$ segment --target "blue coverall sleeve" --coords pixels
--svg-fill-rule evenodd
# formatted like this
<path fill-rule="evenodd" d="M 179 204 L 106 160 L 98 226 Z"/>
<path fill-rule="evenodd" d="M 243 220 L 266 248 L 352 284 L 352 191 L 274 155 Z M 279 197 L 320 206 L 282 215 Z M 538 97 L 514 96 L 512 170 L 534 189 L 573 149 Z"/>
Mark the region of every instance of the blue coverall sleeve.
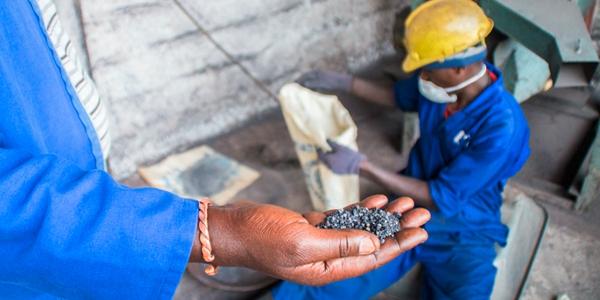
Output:
<path fill-rule="evenodd" d="M 460 154 L 448 165 L 442 169 L 434 179 L 428 181 L 431 196 L 439 211 L 446 217 L 451 217 L 460 212 L 466 202 L 475 194 L 505 179 L 509 170 L 514 169 L 515 162 L 510 161 L 511 151 L 522 151 L 522 149 L 514 149 L 511 140 L 513 139 L 514 127 L 509 118 L 495 124 L 491 124 L 482 130 L 479 136 L 472 137 L 471 145 L 464 152 Z"/>
<path fill-rule="evenodd" d="M 197 214 L 197 202 L 181 198 L 166 192 L 151 188 L 131 189 L 117 183 L 105 171 L 84 171 L 63 160 L 51 155 L 36 156 L 20 150 L 9 150 L 0 148 L 0 283 L 74 299 L 170 299 L 173 294 L 188 261 L 195 233 Z"/>
<path fill-rule="evenodd" d="M 403 111 L 408 112 L 417 112 L 418 110 L 419 93 L 418 88 L 418 74 L 413 74 L 412 76 L 406 79 L 398 81 L 394 84 L 394 97 L 397 107 Z"/>

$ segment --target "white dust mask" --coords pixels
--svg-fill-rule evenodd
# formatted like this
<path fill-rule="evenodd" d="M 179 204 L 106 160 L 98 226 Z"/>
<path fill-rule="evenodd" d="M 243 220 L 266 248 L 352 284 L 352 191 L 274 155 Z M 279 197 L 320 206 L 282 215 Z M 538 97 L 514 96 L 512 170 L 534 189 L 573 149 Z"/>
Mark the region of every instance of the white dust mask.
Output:
<path fill-rule="evenodd" d="M 455 86 L 446 88 L 440 87 L 430 81 L 425 80 L 420 77 L 418 82 L 419 92 L 426 98 L 433 102 L 440 103 L 453 103 L 457 101 L 457 96 L 454 94 L 450 94 L 458 91 L 475 82 L 485 75 L 487 70 L 487 68 L 484 63 L 483 66 L 479 72 L 470 78 L 459 84 Z"/>

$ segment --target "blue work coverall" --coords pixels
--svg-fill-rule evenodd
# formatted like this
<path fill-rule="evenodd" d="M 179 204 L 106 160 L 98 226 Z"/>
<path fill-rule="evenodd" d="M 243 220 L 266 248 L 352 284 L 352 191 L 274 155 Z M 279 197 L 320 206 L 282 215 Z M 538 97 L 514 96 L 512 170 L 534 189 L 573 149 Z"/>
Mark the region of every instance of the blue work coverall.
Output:
<path fill-rule="evenodd" d="M 57 298 L 84 299 L 171 299 L 188 260 L 194 236 L 197 217 L 197 202 L 183 198 L 152 188 L 132 189 L 115 182 L 103 168 L 103 159 L 98 140 L 88 116 L 79 101 L 46 34 L 39 10 L 34 0 L 5 0 L 0 3 L 0 299 L 52 299 Z"/>
<path fill-rule="evenodd" d="M 273 290 L 274 299 L 367 299 L 388 287 L 399 279 L 418 262 L 423 263 L 423 280 L 422 299 L 488 299 L 492 292 L 496 271 L 492 261 L 496 258 L 495 243 L 505 246 L 508 228 L 501 223 L 500 209 L 502 202 L 501 194 L 508 178 L 516 174 L 526 161 L 530 152 L 528 144 L 529 131 L 525 117 L 517 102 L 504 88 L 500 71 L 490 64 L 486 65 L 497 79 L 489 86 L 468 106 L 446 118 L 444 114 L 447 105 L 432 102 L 423 97 L 418 90 L 418 75 L 396 83 L 394 88 L 397 106 L 403 111 L 418 112 L 420 123 L 420 137 L 410 154 L 408 165 L 403 174 L 427 181 L 433 201 L 438 209 L 432 212 L 432 219 L 425 227 L 430 237 L 426 243 L 402 255 L 388 264 L 365 275 L 319 287 L 309 287 L 285 281 Z"/>

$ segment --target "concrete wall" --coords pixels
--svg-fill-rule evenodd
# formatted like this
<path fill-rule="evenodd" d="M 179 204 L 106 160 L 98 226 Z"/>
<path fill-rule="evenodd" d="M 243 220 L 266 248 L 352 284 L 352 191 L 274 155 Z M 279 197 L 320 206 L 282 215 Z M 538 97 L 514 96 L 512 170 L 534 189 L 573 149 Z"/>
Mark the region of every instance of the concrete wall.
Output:
<path fill-rule="evenodd" d="M 193 0 L 162 1 L 134 0 L 80 0 L 85 37 L 93 76 L 101 93 L 109 102 L 112 115 L 114 140 L 110 163 L 117 178 L 130 176 L 139 165 L 155 161 L 175 151 L 181 151 L 208 138 L 221 134 L 266 111 L 277 107 L 275 97 L 281 85 L 292 80 L 311 68 L 326 68 L 340 70 L 356 70 L 384 54 L 392 52 L 391 35 L 394 15 L 406 1 L 390 0 L 248 0 L 244 1 L 224 0 L 197 1 Z"/>

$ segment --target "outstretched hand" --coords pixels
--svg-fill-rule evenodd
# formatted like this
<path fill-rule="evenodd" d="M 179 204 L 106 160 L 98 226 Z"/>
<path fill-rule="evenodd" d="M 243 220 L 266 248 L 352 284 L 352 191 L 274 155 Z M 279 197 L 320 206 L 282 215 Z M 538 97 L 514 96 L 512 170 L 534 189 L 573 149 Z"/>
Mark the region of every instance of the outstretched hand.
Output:
<path fill-rule="evenodd" d="M 278 206 L 245 202 L 220 207 L 214 206 L 209 208 L 209 231 L 216 265 L 227 266 L 242 266 L 261 271 L 282 279 L 294 281 L 302 284 L 319 285 L 364 274 L 390 261 L 402 253 L 415 247 L 427 240 L 427 233 L 421 228 L 431 217 L 427 210 L 419 208 L 414 209 L 414 202 L 409 198 L 401 198 L 388 204 L 386 196 L 378 195 L 367 198 L 358 205 L 370 208 L 384 208 L 390 212 L 398 212 L 404 215 L 401 221 L 402 230 L 392 239 L 388 239 L 382 246 L 375 235 L 362 230 L 343 230 L 321 229 L 314 226 L 325 219 L 326 213 L 313 212 L 302 215 Z M 193 254 L 199 250 L 199 245 L 194 244 Z"/>

